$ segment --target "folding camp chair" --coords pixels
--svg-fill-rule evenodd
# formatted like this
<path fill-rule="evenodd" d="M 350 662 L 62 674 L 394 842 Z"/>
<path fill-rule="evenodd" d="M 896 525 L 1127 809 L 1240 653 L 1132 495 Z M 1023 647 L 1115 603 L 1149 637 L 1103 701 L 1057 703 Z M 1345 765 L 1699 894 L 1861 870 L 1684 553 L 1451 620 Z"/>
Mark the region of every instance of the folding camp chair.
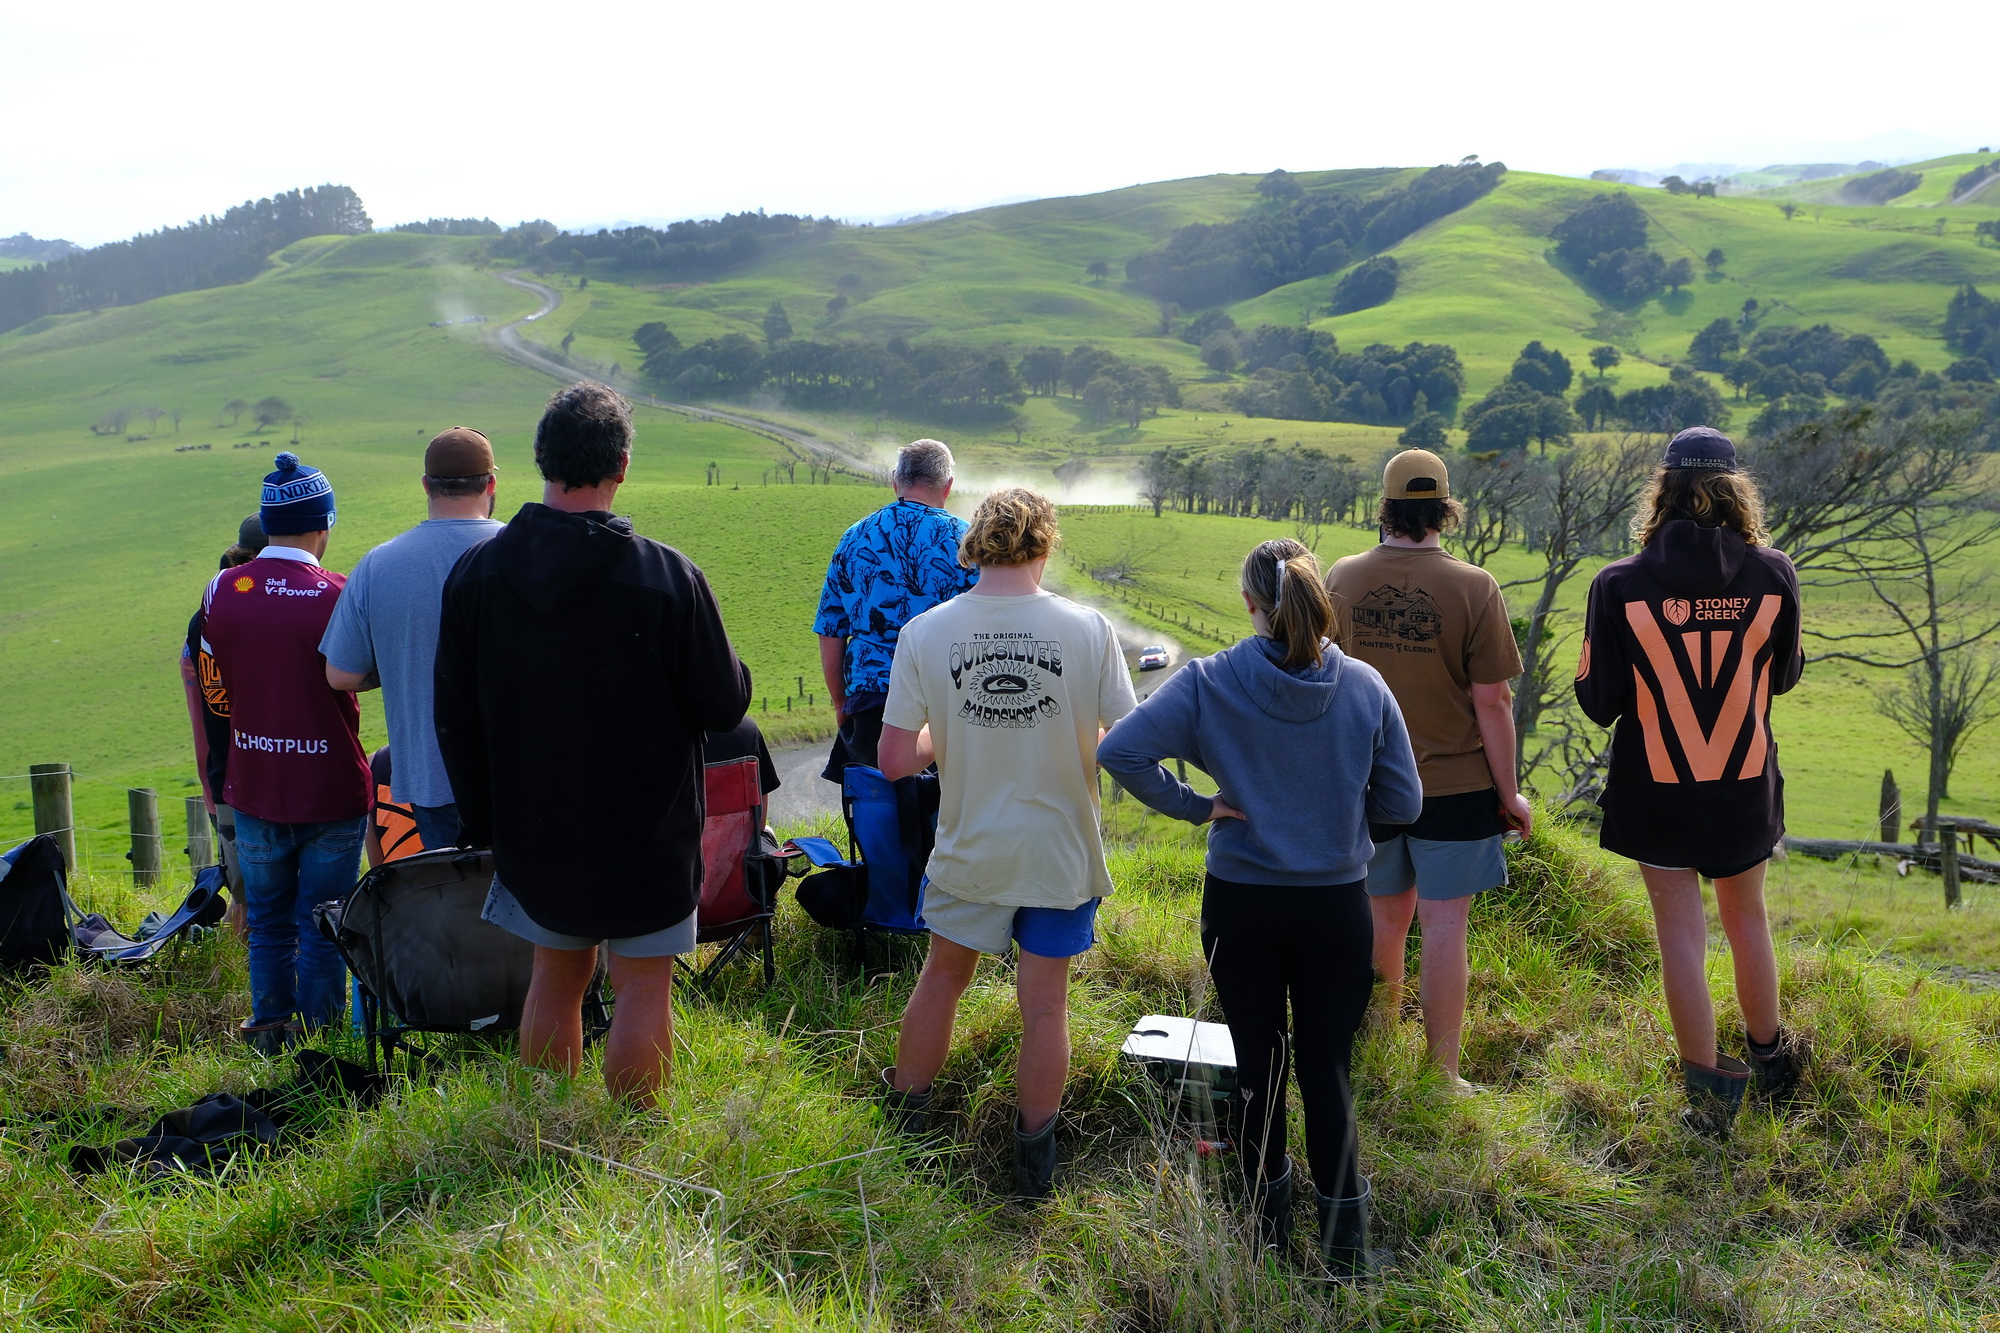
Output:
<path fill-rule="evenodd" d="M 765 827 L 765 812 L 758 757 L 750 755 L 705 765 L 705 819 L 702 835 L 704 878 L 697 915 L 698 943 L 723 943 L 722 949 L 704 966 L 691 972 L 692 983 L 706 990 L 729 963 L 754 949 L 761 958 L 766 986 L 776 978 L 772 928 L 778 896 L 789 865 Z"/>
<path fill-rule="evenodd" d="M 78 954 L 86 959 L 128 965 L 149 961 L 171 944 L 177 945 L 191 937 L 197 928 L 214 926 L 222 920 L 228 910 L 224 868 L 218 865 L 200 869 L 188 897 L 143 940 L 134 939 L 114 929 L 102 915 L 81 913 L 66 896 L 64 900 L 73 918 L 72 932 Z"/>
<path fill-rule="evenodd" d="M 357 984 L 357 1030 L 368 1046 L 371 1069 L 388 1063 L 397 1049 L 423 1054 L 406 1039 L 413 1034 L 503 1033 L 517 1030 L 532 975 L 534 945 L 482 919 L 481 912 L 494 877 L 490 850 L 442 849 L 383 863 L 367 872 L 346 900 L 314 908 L 315 921 L 346 962 Z M 585 1001 L 586 1030 L 601 1031 L 605 1024 L 601 970 Z"/>
<path fill-rule="evenodd" d="M 848 832 L 849 854 L 843 858 L 830 840 L 817 837 L 795 838 L 780 854 L 805 856 L 820 873 L 808 876 L 799 887 L 800 900 L 820 923 L 853 931 L 857 945 L 864 947 L 869 933 L 911 937 L 928 933 L 921 913 L 925 871 L 934 841 L 938 807 L 938 780 L 933 773 L 891 782 L 878 769 L 852 764 L 843 771 L 842 812 Z"/>

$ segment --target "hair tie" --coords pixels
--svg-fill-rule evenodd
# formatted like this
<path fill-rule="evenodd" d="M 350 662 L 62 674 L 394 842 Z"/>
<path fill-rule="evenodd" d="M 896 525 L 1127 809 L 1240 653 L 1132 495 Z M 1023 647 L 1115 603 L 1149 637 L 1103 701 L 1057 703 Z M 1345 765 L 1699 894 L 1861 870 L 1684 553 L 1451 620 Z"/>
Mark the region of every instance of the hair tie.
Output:
<path fill-rule="evenodd" d="M 1287 570 L 1286 562 L 1274 555 L 1276 587 L 1271 615 L 1275 617 L 1282 602 Z"/>

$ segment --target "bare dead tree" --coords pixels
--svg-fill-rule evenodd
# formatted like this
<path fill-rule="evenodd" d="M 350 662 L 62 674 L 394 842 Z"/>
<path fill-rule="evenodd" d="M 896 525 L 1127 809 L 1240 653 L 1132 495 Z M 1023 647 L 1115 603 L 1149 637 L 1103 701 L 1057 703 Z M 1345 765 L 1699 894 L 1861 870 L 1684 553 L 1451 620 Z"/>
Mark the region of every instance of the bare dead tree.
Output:
<path fill-rule="evenodd" d="M 1941 681 L 1934 682 L 1924 663 L 1912 667 L 1876 696 L 1877 711 L 1897 725 L 1909 738 L 1929 751 L 1935 735 L 1943 750 L 1944 771 L 1939 800 L 1950 799 L 1948 784 L 1963 746 L 1973 733 L 2000 716 L 2000 659 L 1990 653 L 1968 650 L 1955 655 L 1944 666 Z M 1941 686 L 1934 700 L 1933 684 Z"/>
<path fill-rule="evenodd" d="M 1453 467 L 1452 493 L 1466 511 L 1462 525 L 1444 538 L 1459 556 L 1470 563 L 1482 566 L 1510 542 L 1524 536 L 1526 515 L 1537 500 L 1548 477 L 1548 467 L 1526 457 L 1502 452 L 1473 455 Z"/>
<path fill-rule="evenodd" d="M 1534 588 L 1536 597 L 1519 636 L 1523 669 L 1514 698 L 1514 723 L 1521 752 L 1528 752 L 1528 736 L 1567 681 L 1556 668 L 1556 651 L 1565 637 L 1556 633 L 1556 604 L 1565 585 L 1587 561 L 1624 551 L 1629 515 L 1658 455 L 1658 444 L 1647 436 L 1625 436 L 1614 441 L 1576 445 L 1549 464 L 1548 478 L 1528 516 L 1543 561 L 1540 573 L 1502 586 Z"/>

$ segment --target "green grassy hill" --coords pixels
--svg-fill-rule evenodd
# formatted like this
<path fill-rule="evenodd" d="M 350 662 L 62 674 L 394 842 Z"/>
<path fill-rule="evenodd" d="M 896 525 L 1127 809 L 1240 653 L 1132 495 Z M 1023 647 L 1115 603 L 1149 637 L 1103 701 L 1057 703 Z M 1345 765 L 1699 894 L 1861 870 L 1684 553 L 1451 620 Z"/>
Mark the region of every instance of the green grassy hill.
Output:
<path fill-rule="evenodd" d="M 2000 1234 L 1999 1000 L 1836 948 L 1780 945 L 1788 1017 L 1812 1055 L 1794 1107 L 1749 1106 L 1727 1146 L 1685 1133 L 1643 894 L 1570 833 L 1545 830 L 1511 852 L 1513 883 L 1474 907 L 1464 1072 L 1493 1091 L 1470 1101 L 1451 1096 L 1424 1064 L 1419 1026 L 1391 1019 L 1365 1031 L 1353 1066 L 1361 1160 L 1376 1192 L 1376 1241 L 1393 1263 L 1378 1285 L 1331 1284 L 1306 1252 L 1314 1226 L 1304 1201 L 1296 1252 L 1266 1261 L 1249 1245 L 1233 1160 L 1197 1155 L 1194 1127 L 1116 1052 L 1134 1021 L 1157 1011 L 1219 1018 L 1201 961 L 1199 834 L 1117 853 L 1098 946 L 1081 960 L 1070 998 L 1074 1063 L 1060 1135 L 1066 1162 L 1049 1205 L 1024 1210 L 1005 1199 L 1017 1030 L 1009 969 L 987 963 L 968 993 L 934 1107 L 942 1140 L 929 1149 L 888 1131 L 874 1097 L 916 969 L 910 960 L 862 975 L 791 903 L 780 916 L 778 982 L 767 990 L 740 967 L 714 995 L 679 986 L 674 1086 L 658 1111 L 630 1113 L 607 1102 L 590 1064 L 574 1084 L 521 1070 L 506 1036 L 403 1080 L 372 1110 L 311 1100 L 278 1151 L 237 1161 L 216 1181 L 167 1187 L 125 1171 L 75 1178 L 61 1166 L 70 1144 L 103 1144 L 211 1091 L 277 1086 L 292 1075 L 228 1038 L 247 1001 L 241 947 L 215 936 L 140 974 L 65 966 L 44 983 L 0 990 L 0 1117 L 9 1122 L 0 1151 L 0 1323 L 27 1333 L 379 1330 L 950 1330 L 1208 1333 L 1218 1330 L 1694 1330 L 1987 1333 L 2000 1298 L 1991 1256 Z M 1733 1013 L 1726 957 L 1712 953 L 1709 973 L 1722 1013 Z M 79 891 L 126 919 L 115 885 L 94 880 Z M 339 1033 L 319 1044 L 358 1056 Z"/>
<path fill-rule="evenodd" d="M 187 620 L 241 518 L 256 508 L 260 479 L 292 437 L 288 422 L 256 431 L 245 414 L 231 427 L 223 403 L 278 395 L 302 412 L 300 454 L 334 481 L 340 514 L 327 563 L 345 571 L 370 547 L 422 518 L 421 448 L 431 434 L 451 424 L 475 424 L 496 441 L 502 517 L 541 491 L 530 457 L 531 430 L 553 382 L 489 350 L 483 325 L 431 328 L 431 322 L 482 313 L 495 322 L 531 311 L 535 299 L 472 266 L 473 241 L 390 234 L 305 242 L 287 249 L 257 281 L 54 321 L 0 337 L 0 673 L 9 683 L 0 728 L 0 774 L 23 774 L 30 763 L 65 761 L 87 777 L 76 793 L 92 859 L 115 862 L 123 854 L 124 786 L 155 785 L 166 800 L 194 792 L 190 741 L 176 663 Z M 709 569 L 731 607 L 735 640 L 779 710 L 795 676 L 818 671 L 808 623 L 827 551 L 840 530 L 874 503 L 875 493 L 855 486 L 729 491 L 756 482 L 779 446 L 736 429 L 642 408 L 632 483 L 620 502 L 648 534 L 681 546 Z M 111 408 L 148 405 L 184 409 L 178 432 L 163 418 L 148 439 L 93 435 L 87 427 Z M 25 782 L 0 780 L 0 845 L 31 828 Z M 721 466 L 724 490 L 691 504 L 712 460 Z M 378 696 L 364 696 L 365 740 L 382 738 Z M 742 550 L 760 532 L 771 540 L 756 557 Z M 165 810 L 169 830 L 179 827 L 178 807 Z"/>
<path fill-rule="evenodd" d="M 1920 175 L 1922 183 L 1907 193 L 1888 202 L 1887 207 L 1926 209 L 1948 204 L 1953 186 L 1964 172 L 1994 159 L 1990 151 L 1957 154 L 1905 165 L 1896 169 Z M 1854 179 L 1874 173 L 1863 172 L 1811 181 L 1799 181 L 1758 191 L 1756 196 L 1776 200 L 1788 199 L 1809 204 L 1839 203 L 1844 189 Z M 1983 195 L 1974 203 L 1991 208 L 1996 200 Z"/>
<path fill-rule="evenodd" d="M 1892 357 L 1940 369 L 1953 359 L 1940 339 L 1944 304 L 1960 281 L 2000 284 L 2000 249 L 1977 245 L 1973 224 L 2000 215 L 2000 197 L 1939 215 L 1902 206 L 1809 208 L 1788 222 L 1770 198 L 1738 196 L 1709 199 L 1515 171 L 1483 199 L 1426 227 L 1390 250 L 1404 267 L 1401 289 L 1386 305 L 1333 318 L 1325 313 L 1338 274 L 1292 284 L 1227 308 L 1240 324 L 1305 322 L 1335 332 L 1349 348 L 1372 342 L 1439 341 L 1458 347 L 1475 397 L 1503 377 L 1522 344 L 1539 337 L 1577 360 L 1596 342 L 1612 342 L 1636 359 L 1619 372 L 1625 388 L 1665 379 L 1664 362 L 1682 358 L 1693 332 L 1755 297 L 1775 324 L 1829 322 L 1846 332 L 1873 334 Z M 830 241 L 795 248 L 706 284 L 631 285 L 609 266 L 592 266 L 590 300 L 544 325 L 535 336 L 553 344 L 574 331 L 576 352 L 607 364 L 636 362 L 631 331 L 646 320 L 662 320 L 686 343 L 732 331 L 758 336 L 770 301 L 784 301 L 799 337 L 940 336 L 1023 345 L 1088 341 L 1204 379 L 1193 346 L 1160 334 L 1156 304 L 1121 281 L 1124 262 L 1187 223 L 1226 221 L 1256 207 L 1256 176 L 1213 176 L 1081 197 L 1004 206 L 905 227 L 844 230 Z M 1628 307 L 1607 307 L 1554 263 L 1549 231 L 1596 193 L 1625 188 L 1651 216 L 1653 249 L 1696 262 L 1718 246 L 1728 258 L 1720 274 L 1702 274 L 1693 286 Z M 1307 190 L 1376 192 L 1407 180 L 1413 172 L 1301 173 Z M 1924 164 L 1926 184 L 1942 190 L 1979 155 Z M 1113 279 L 1094 284 L 1084 272 L 1094 258 L 1110 262 Z M 836 319 L 827 314 L 827 301 L 844 293 L 850 303 Z"/>

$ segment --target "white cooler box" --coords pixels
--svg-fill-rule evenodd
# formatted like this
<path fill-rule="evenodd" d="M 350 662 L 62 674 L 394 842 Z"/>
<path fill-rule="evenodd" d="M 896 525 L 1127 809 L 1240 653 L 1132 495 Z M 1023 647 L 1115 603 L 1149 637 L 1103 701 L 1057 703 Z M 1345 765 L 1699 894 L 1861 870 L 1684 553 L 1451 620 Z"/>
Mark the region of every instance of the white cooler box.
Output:
<path fill-rule="evenodd" d="M 1224 1025 L 1171 1016 L 1147 1015 L 1136 1024 L 1122 1046 L 1122 1057 L 1135 1063 L 1171 1096 L 1178 1096 L 1198 1122 L 1213 1125 L 1222 1114 L 1224 1105 L 1237 1091 L 1236 1059 L 1229 1029 Z"/>

